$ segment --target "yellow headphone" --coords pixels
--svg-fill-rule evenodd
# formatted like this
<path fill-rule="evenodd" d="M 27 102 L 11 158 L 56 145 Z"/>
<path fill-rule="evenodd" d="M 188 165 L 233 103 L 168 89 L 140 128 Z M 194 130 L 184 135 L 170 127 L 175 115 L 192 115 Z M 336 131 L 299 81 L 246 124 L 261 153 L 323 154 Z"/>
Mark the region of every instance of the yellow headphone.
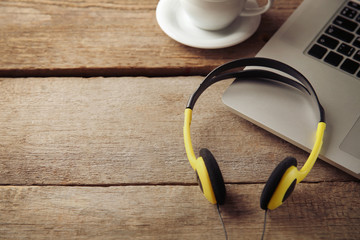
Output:
<path fill-rule="evenodd" d="M 294 189 L 296 184 L 301 182 L 305 178 L 312 168 L 319 155 L 323 142 L 323 138 L 326 126 L 325 119 L 325 112 L 319 101 L 315 91 L 308 80 L 300 73 L 293 68 L 276 60 L 264 58 L 248 58 L 233 61 L 220 66 L 208 74 L 197 90 L 191 96 L 185 110 L 185 119 L 183 131 L 185 147 L 188 159 L 197 176 L 200 188 L 207 200 L 213 204 L 223 204 L 225 200 L 226 190 L 223 178 L 219 167 L 214 157 L 208 149 L 200 149 L 200 158 L 196 158 L 191 142 L 190 129 L 193 108 L 198 98 L 208 87 L 217 82 L 222 80 L 231 78 L 242 79 L 258 79 L 276 81 L 296 88 L 311 96 L 318 106 L 320 119 L 317 126 L 316 137 L 313 148 L 306 162 L 300 170 L 297 169 L 297 162 L 295 158 L 291 157 L 285 158 L 273 171 L 265 185 L 260 200 L 260 207 L 265 210 L 269 209 L 272 210 L 278 207 L 287 199 Z M 263 67 L 261 69 L 243 70 L 238 70 L 238 68 L 252 66 Z M 279 71 L 288 75 L 295 79 L 292 79 L 271 71 L 263 69 L 266 68 Z"/>

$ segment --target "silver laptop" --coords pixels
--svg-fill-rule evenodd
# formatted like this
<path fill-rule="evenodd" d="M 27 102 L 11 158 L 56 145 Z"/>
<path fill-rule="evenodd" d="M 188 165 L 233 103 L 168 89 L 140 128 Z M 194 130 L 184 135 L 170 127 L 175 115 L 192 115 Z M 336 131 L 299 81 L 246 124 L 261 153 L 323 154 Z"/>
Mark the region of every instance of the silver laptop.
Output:
<path fill-rule="evenodd" d="M 305 75 L 314 87 L 325 110 L 327 126 L 324 142 L 320 158 L 360 179 L 360 1 L 330 0 L 304 0 L 303 2 L 256 56 L 272 58 L 287 63 Z M 314 140 L 314 136 L 319 115 L 310 98 L 305 96 L 298 90 L 268 82 L 248 81 L 234 81 L 225 92 L 222 100 L 228 107 L 241 116 L 307 151 L 311 151 Z"/>

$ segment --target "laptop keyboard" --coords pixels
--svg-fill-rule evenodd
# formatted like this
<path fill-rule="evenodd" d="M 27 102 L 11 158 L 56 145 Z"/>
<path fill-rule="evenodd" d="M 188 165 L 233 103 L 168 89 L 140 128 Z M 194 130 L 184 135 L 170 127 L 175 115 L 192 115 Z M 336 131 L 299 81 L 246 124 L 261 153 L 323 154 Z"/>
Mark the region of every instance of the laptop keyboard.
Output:
<path fill-rule="evenodd" d="M 344 5 L 332 20 L 327 25 L 307 50 L 308 54 L 324 62 L 340 69 L 359 78 L 360 78 L 360 8 L 360 4 L 350 1 Z"/>

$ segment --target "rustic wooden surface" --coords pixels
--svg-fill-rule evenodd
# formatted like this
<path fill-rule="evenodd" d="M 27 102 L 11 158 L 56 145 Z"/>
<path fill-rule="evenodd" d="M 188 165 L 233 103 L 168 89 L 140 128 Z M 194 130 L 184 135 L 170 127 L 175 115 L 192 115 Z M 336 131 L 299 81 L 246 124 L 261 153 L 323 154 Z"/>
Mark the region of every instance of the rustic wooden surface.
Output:
<path fill-rule="evenodd" d="M 0 239 L 225 239 L 215 207 L 205 201 L 197 186 L 195 177 L 185 155 L 182 136 L 183 112 L 187 99 L 201 81 L 203 77 L 183 75 L 204 74 L 215 66 L 231 59 L 254 55 L 301 1 L 297 0 L 277 0 L 272 10 L 265 14 L 258 32 L 244 43 L 223 50 L 201 50 L 183 46 L 168 38 L 158 27 L 154 16 L 157 1 L 89 1 L 23 1 L 0 1 L 0 4 L 0 126 Z M 221 95 L 231 81 L 226 81 L 213 86 L 201 96 L 194 111 L 192 127 L 192 139 L 196 153 L 202 146 L 211 149 L 217 159 L 225 180 L 228 193 L 227 202 L 221 209 L 230 239 L 261 239 L 264 212 L 259 208 L 259 197 L 265 182 L 275 166 L 288 155 L 295 156 L 301 166 L 307 158 L 306 153 L 228 111 L 221 102 Z M 358 239 L 360 232 L 360 182 L 319 159 L 305 182 L 299 185 L 283 207 L 269 213 L 265 239 Z M 50 76 L 45 78 L 33 76 Z"/>
<path fill-rule="evenodd" d="M 223 231 L 216 211 L 213 205 L 205 203 L 197 186 L 154 186 L 76 187 L 52 186 L 41 187 L 35 186 L 4 186 L 0 188 L 1 199 L 0 203 L 0 233 L 2 239 L 161 239 L 224 239 Z M 318 184 L 304 183 L 299 186 L 293 196 L 282 208 L 269 213 L 266 234 L 266 239 L 358 239 L 360 186 L 354 182 L 340 183 L 323 182 Z M 236 185 L 227 185 L 229 196 L 227 204 L 221 209 L 230 239 L 260 239 L 262 231 L 263 219 L 263 212 L 259 210 L 258 196 L 261 192 L 262 186 L 257 184 L 246 184 Z"/>
<path fill-rule="evenodd" d="M 0 5 L 0 76 L 114 76 L 129 75 L 133 76 L 196 75 L 203 75 L 218 65 L 235 58 L 254 56 L 271 36 L 287 18 L 299 4 L 302 0 L 276 0 L 272 9 L 263 15 L 261 24 L 257 33 L 248 40 L 236 46 L 224 49 L 212 50 L 203 50 L 184 46 L 167 37 L 161 30 L 156 21 L 155 13 L 158 0 L 144 0 L 140 1 L 124 0 L 103 0 L 69 1 L 1 0 Z"/>
<path fill-rule="evenodd" d="M 206 202 L 196 184 L 195 177 L 186 158 L 182 141 L 183 110 L 188 96 L 201 81 L 201 77 L 150 78 L 143 77 L 125 78 L 51 78 L 2 79 L 0 86 L 0 136 L 2 140 L 0 147 L 0 200 L 0 234 L 4 239 L 45 238 L 156 239 L 221 239 L 223 235 L 214 207 Z M 227 184 L 229 198 L 227 203 L 222 209 L 230 238 L 259 238 L 261 233 L 263 212 L 259 207 L 259 197 L 265 181 L 279 161 L 290 154 L 295 156 L 302 164 L 308 154 L 231 113 L 222 105 L 220 97 L 229 82 L 213 85 L 200 99 L 194 112 L 193 125 L 193 140 L 196 151 L 201 147 L 209 147 L 217 158 Z M 284 207 L 270 214 L 266 239 L 343 238 L 355 238 L 359 235 L 360 184 L 350 176 L 319 160 L 305 182 L 300 185 Z"/>

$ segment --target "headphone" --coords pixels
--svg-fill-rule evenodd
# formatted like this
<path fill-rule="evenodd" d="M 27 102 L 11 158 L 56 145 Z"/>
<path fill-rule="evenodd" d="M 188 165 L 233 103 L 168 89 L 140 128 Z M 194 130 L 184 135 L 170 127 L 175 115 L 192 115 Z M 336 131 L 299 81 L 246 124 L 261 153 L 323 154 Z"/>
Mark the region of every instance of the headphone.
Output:
<path fill-rule="evenodd" d="M 311 97 L 317 104 L 319 112 L 319 120 L 317 127 L 315 141 L 313 148 L 306 162 L 300 170 L 297 169 L 297 160 L 292 157 L 287 157 L 274 169 L 264 187 L 260 200 L 260 207 L 265 210 L 269 209 L 272 210 L 280 206 L 289 196 L 293 191 L 296 184 L 301 182 L 305 178 L 312 168 L 319 155 L 323 142 L 323 138 L 326 126 L 324 109 L 321 105 L 315 91 L 308 80 L 298 71 L 286 64 L 272 59 L 255 57 L 235 60 L 220 66 L 208 74 L 195 92 L 191 96 L 187 104 L 185 111 L 185 118 L 183 131 L 186 154 L 189 161 L 196 174 L 200 188 L 206 198 L 210 203 L 220 205 L 224 203 L 226 195 L 226 190 L 223 177 L 219 167 L 213 155 L 209 150 L 204 148 L 200 150 L 200 157 L 196 158 L 191 142 L 190 129 L 193 108 L 197 100 L 204 91 L 213 84 L 219 81 L 231 78 L 239 80 L 250 79 L 257 79 L 273 81 L 288 85 L 298 89 Z M 238 68 L 248 67 L 247 66 L 262 68 L 247 70 L 239 70 Z M 280 72 L 293 78 L 287 77 L 275 72 Z M 267 68 L 271 70 L 264 70 Z"/>

